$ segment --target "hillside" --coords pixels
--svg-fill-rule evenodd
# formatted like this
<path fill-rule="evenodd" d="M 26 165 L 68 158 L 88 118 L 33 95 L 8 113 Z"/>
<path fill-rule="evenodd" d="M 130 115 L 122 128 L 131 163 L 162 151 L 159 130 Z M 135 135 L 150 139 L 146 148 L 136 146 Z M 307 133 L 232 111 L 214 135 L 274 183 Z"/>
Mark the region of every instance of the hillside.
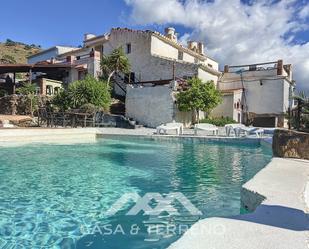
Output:
<path fill-rule="evenodd" d="M 4 64 L 11 63 L 15 64 L 16 63 L 27 63 L 27 56 L 29 56 L 40 51 L 41 51 L 41 47 L 33 44 L 30 45 L 19 42 L 16 42 L 9 39 L 6 40 L 6 41 L 2 43 L 0 41 L 0 64 Z"/>

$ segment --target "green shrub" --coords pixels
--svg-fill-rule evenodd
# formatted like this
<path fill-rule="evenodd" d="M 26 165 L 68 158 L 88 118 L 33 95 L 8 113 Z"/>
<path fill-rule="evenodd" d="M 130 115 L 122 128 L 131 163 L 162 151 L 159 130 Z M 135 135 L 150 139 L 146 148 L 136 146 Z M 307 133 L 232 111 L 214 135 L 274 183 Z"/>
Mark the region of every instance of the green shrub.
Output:
<path fill-rule="evenodd" d="M 18 92 L 16 93 L 23 95 L 25 98 L 25 104 L 28 108 L 31 115 L 32 117 L 34 114 L 34 113 L 38 108 L 38 98 L 36 95 L 36 86 L 35 84 L 25 83 L 15 91 Z"/>
<path fill-rule="evenodd" d="M 18 43 L 10 39 L 7 39 L 5 43 L 6 46 L 13 46 L 18 45 Z"/>
<path fill-rule="evenodd" d="M 8 93 L 5 89 L 0 89 L 0 98 L 5 96 L 9 94 Z"/>
<path fill-rule="evenodd" d="M 226 124 L 237 123 L 236 121 L 229 117 L 225 117 L 215 118 L 208 117 L 210 118 L 207 118 L 200 120 L 200 123 L 208 123 L 218 126 L 225 126 Z"/>
<path fill-rule="evenodd" d="M 109 86 L 106 82 L 100 81 L 91 76 L 87 76 L 84 80 L 76 81 L 69 85 L 68 89 L 62 91 L 53 98 L 52 104 L 58 107 L 63 110 L 72 109 L 78 109 L 87 104 L 90 104 L 105 111 L 108 111 L 111 103 L 111 98 Z"/>
<path fill-rule="evenodd" d="M 89 103 L 82 105 L 80 108 L 81 111 L 85 113 L 93 113 L 99 110 L 99 108 L 94 105 L 90 103 Z"/>
<path fill-rule="evenodd" d="M 69 109 L 71 105 L 70 102 L 71 102 L 69 98 L 68 93 L 66 90 L 61 90 L 59 93 L 54 96 L 51 102 L 52 106 L 50 107 L 53 109 L 59 109 L 61 111 L 65 111 Z M 57 108 L 54 108 L 55 107 Z"/>

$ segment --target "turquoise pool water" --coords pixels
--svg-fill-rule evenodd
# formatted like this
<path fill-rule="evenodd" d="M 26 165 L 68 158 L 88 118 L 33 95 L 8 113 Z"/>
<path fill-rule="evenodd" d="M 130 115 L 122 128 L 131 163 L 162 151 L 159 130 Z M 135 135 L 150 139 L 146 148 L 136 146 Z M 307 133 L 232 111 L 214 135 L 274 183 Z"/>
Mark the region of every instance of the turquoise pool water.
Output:
<path fill-rule="evenodd" d="M 202 217 L 237 215 L 242 212 L 240 205 L 240 189 L 242 184 L 252 177 L 271 160 L 271 152 L 268 148 L 253 146 L 226 145 L 218 143 L 203 144 L 186 142 L 162 142 L 143 139 L 109 139 L 100 140 L 93 144 L 69 145 L 33 145 L 0 149 L 0 248 L 43 248 L 140 249 L 161 249 L 166 248 L 179 237 L 184 230 L 171 232 L 166 231 L 165 227 L 185 225 L 189 226 Z M 137 193 L 141 196 L 150 192 L 156 192 L 162 195 L 174 192 L 181 192 L 202 212 L 202 216 L 191 216 L 176 200 L 173 204 L 180 212 L 180 216 L 168 215 L 167 211 L 155 217 L 145 216 L 142 212 L 135 216 L 125 215 L 135 203 L 129 202 L 113 216 L 107 216 L 107 211 L 124 193 Z M 150 224 L 160 225 L 160 233 L 146 230 Z M 154 208 L 158 203 L 153 199 L 149 205 Z M 140 229 L 132 232 L 131 227 Z"/>

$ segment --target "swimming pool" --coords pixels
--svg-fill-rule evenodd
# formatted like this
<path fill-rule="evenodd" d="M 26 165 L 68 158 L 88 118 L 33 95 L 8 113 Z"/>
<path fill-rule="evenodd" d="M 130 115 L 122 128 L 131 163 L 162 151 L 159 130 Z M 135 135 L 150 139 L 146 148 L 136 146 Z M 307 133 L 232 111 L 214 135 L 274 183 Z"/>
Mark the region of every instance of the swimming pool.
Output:
<path fill-rule="evenodd" d="M 103 138 L 92 144 L 66 145 L 46 145 L 40 144 L 0 149 L 0 248 L 56 248 L 87 248 L 128 249 L 133 248 L 154 249 L 165 248 L 177 239 L 185 229 L 169 232 L 166 227 L 188 227 L 201 218 L 215 216 L 225 216 L 236 215 L 242 212 L 240 205 L 240 193 L 241 185 L 252 177 L 270 161 L 272 155 L 268 148 L 252 145 L 245 146 L 214 143 L 195 143 L 183 141 L 175 142 L 133 138 Z M 163 196 L 175 192 L 182 193 L 203 215 L 192 215 L 177 201 L 172 203 L 181 215 L 170 215 L 166 211 L 157 216 L 143 215 L 142 211 L 135 215 L 126 215 L 134 204 L 131 200 L 112 216 L 106 213 L 120 197 L 127 193 L 138 193 L 141 197 L 148 193 L 158 193 Z M 149 203 L 150 207 L 155 208 L 158 202 L 153 198 Z M 156 233 L 151 229 L 147 230 L 151 226 L 156 227 Z"/>

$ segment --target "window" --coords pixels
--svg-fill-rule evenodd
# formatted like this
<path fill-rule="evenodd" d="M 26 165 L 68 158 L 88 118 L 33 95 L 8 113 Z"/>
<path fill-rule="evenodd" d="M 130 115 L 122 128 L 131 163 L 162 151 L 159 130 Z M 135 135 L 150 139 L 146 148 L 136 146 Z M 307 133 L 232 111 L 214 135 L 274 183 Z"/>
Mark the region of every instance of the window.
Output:
<path fill-rule="evenodd" d="M 83 80 L 86 76 L 87 72 L 85 71 L 78 71 L 78 80 Z"/>
<path fill-rule="evenodd" d="M 52 95 L 53 93 L 53 86 L 51 85 L 46 85 L 46 95 Z"/>
<path fill-rule="evenodd" d="M 54 90 L 54 94 L 58 94 L 60 91 L 60 87 L 55 87 Z"/>
<path fill-rule="evenodd" d="M 212 68 L 214 66 L 212 64 L 208 64 L 208 67 Z"/>
<path fill-rule="evenodd" d="M 183 60 L 183 52 L 182 51 L 178 51 L 178 60 Z"/>
<path fill-rule="evenodd" d="M 126 44 L 126 53 L 129 54 L 131 53 L 131 43 L 127 43 L 129 44 Z"/>

